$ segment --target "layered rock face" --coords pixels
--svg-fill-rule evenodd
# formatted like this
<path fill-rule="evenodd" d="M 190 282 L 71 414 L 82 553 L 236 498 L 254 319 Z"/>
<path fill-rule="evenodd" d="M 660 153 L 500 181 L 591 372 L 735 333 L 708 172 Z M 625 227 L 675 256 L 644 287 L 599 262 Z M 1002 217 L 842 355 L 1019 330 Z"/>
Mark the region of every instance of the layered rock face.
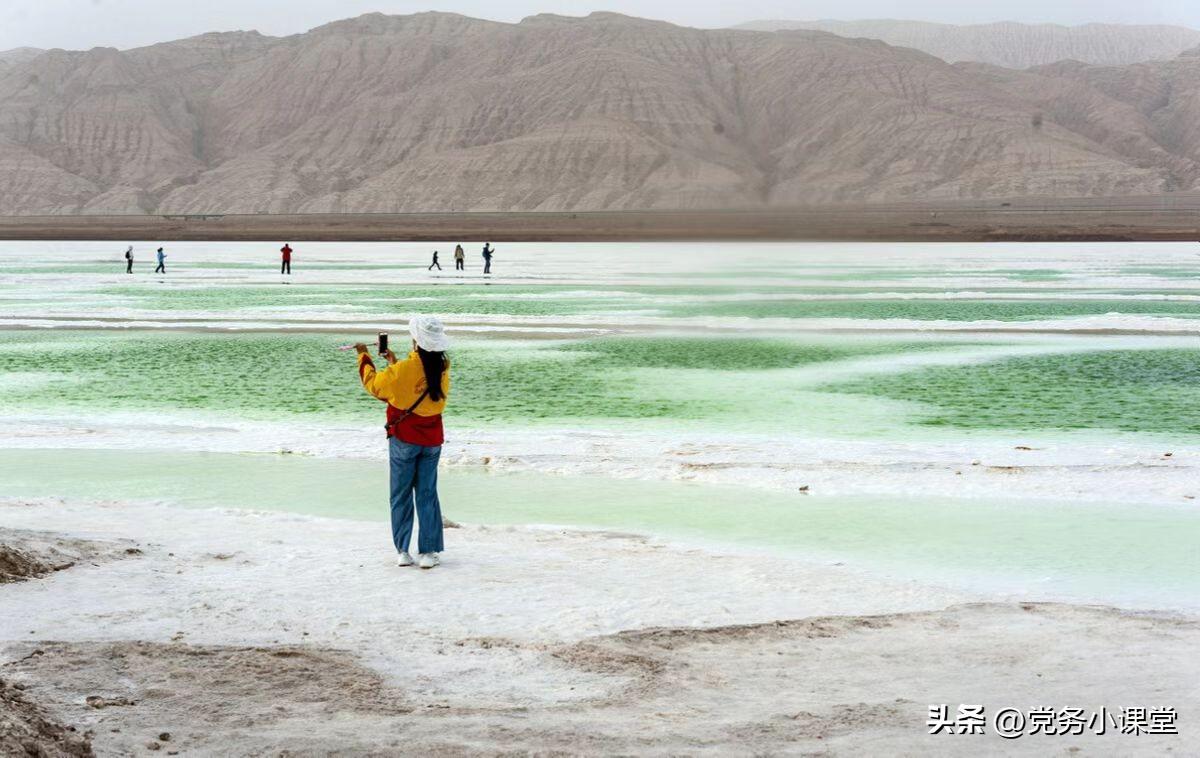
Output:
<path fill-rule="evenodd" d="M 0 67 L 27 62 L 38 56 L 44 51 L 38 48 L 26 47 L 21 47 L 12 49 L 0 51 Z"/>
<path fill-rule="evenodd" d="M 765 20 L 749 22 L 735 28 L 762 31 L 801 29 L 824 31 L 846 37 L 879 39 L 893 45 L 917 49 L 950 62 L 979 62 L 1020 69 L 1067 60 L 1106 65 L 1121 65 L 1156 60 L 1169 60 L 1200 43 L 1200 30 L 1177 26 L 1090 24 L 1072 27 L 1050 24 L 1033 25 L 1008 22 L 963 26 L 904 20 L 812 21 Z"/>
<path fill-rule="evenodd" d="M 0 213 L 184 213 L 506 211 L 755 207 L 905 199 L 1147 194 L 1197 188 L 1200 137 L 1196 130 L 1200 57 L 1112 68 L 1064 63 L 1022 72 L 978 64 L 953 65 L 915 50 L 817 32 L 703 31 L 608 14 L 576 19 L 542 15 L 509 25 L 432 12 L 398 17 L 367 15 L 282 39 L 247 33 L 212 34 L 133 50 L 50 51 L 0 69 Z"/>

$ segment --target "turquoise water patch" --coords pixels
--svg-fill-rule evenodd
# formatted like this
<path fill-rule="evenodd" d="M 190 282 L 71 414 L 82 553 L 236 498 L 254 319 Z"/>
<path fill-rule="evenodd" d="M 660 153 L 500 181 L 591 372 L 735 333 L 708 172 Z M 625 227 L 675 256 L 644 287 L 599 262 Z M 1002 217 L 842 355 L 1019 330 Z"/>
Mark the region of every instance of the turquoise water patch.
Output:
<path fill-rule="evenodd" d="M 386 308 L 387 312 L 399 315 L 417 313 L 460 315 L 468 314 L 526 316 L 562 316 L 601 313 L 618 309 L 628 310 L 629 306 L 610 300 L 567 299 L 559 300 L 546 298 L 522 299 L 451 297 L 440 297 L 436 299 L 417 299 L 401 298 L 390 301 Z"/>
<path fill-rule="evenodd" d="M 847 359 L 953 346 L 942 342 L 918 345 L 868 343 L 837 345 L 757 339 L 663 338 L 607 338 L 525 347 L 505 355 L 492 354 L 477 379 L 469 379 L 463 395 L 456 397 L 456 413 L 465 413 L 472 421 L 518 423 L 560 421 L 589 422 L 606 427 L 613 420 L 650 422 L 656 420 L 715 422 L 723 427 L 730 421 L 763 429 L 794 425 L 794 416 L 779 412 L 787 405 L 784 395 L 800 396 L 790 374 L 777 375 L 773 371 Z M 774 404 L 760 402 L 764 397 L 775 397 Z"/>
<path fill-rule="evenodd" d="M 929 367 L 903 373 L 872 376 L 825 388 L 829 392 L 857 393 L 919 403 L 925 407 L 920 424 L 983 429 L 1098 429 L 1200 435 L 1200 349 L 1148 349 L 1074 353 L 1010 358 L 969 365 Z"/>
<path fill-rule="evenodd" d="M 1062 299 L 1055 297 L 1075 290 L 988 286 L 992 293 L 980 299 L 903 299 L 902 293 L 942 295 L 946 292 L 930 287 L 895 287 L 881 293 L 879 287 L 864 286 L 851 275 L 844 286 L 808 286 L 799 280 L 769 283 L 683 284 L 494 285 L 450 282 L 404 286 L 386 283 L 273 284 L 255 283 L 205 286 L 179 281 L 140 280 L 96 287 L 65 285 L 49 307 L 56 313 L 80 313 L 84 308 L 115 309 L 123 316 L 136 317 L 136 312 L 206 312 L 214 317 L 256 318 L 262 310 L 285 311 L 291 316 L 332 311 L 391 318 L 416 313 L 550 319 L 588 316 L 615 318 L 627 313 L 666 318 L 695 317 L 720 318 L 855 319 L 932 321 L 1020 321 L 1117 314 L 1200 318 L 1200 302 L 1158 299 L 1104 299 L 1101 292 L 1091 292 L 1089 299 Z M 24 315 L 44 306 L 24 298 L 11 307 Z M 1038 299 L 1005 299 L 1005 294 L 1036 292 Z M 825 296 L 830 299 L 802 299 L 806 296 Z M 1010 274 L 997 274 L 1000 282 Z"/>
<path fill-rule="evenodd" d="M 1112 314 L 1200 317 L 1200 303 L 1176 301 L 1115 300 L 863 300 L 745 300 L 741 301 L 667 305 L 664 309 L 672 316 L 702 316 L 810 319 L 821 318 L 864 319 L 880 320 L 895 319 L 925 321 L 995 321 L 1014 322 Z"/>
<path fill-rule="evenodd" d="M 679 420 L 787 425 L 791 421 L 778 413 L 796 380 L 773 370 L 954 345 L 934 342 L 916 344 L 867 342 L 840 344 L 725 338 L 611 338 L 565 342 L 523 343 L 502 341 L 466 343 L 453 351 L 453 413 L 458 423 L 512 423 L 521 425 L 565 420 L 599 427 L 622 421 Z M 0 372 L 12 377 L 32 376 L 26 386 L 19 381 L 0 385 L 0 401 L 5 407 L 60 410 L 211 411 L 251 419 L 273 419 L 295 415 L 375 423 L 381 406 L 359 387 L 353 354 L 332 349 L 354 338 L 304 334 L 233 334 L 66 332 L 10 332 L 0 335 Z M 775 394 L 774 405 L 755 401 Z"/>
<path fill-rule="evenodd" d="M 177 310 L 224 312 L 267 307 L 341 305 L 354 296 L 352 291 L 346 288 L 328 287 L 278 286 L 271 287 L 259 286 L 220 287 L 170 286 L 166 287 L 112 286 L 99 289 L 95 292 L 101 303 L 108 298 L 119 298 L 141 309 L 166 311 Z"/>
<path fill-rule="evenodd" d="M 497 474 L 443 467 L 440 488 L 444 512 L 450 518 L 470 523 L 563 525 L 636 532 L 727 547 L 764 548 L 824 561 L 849 561 L 852 565 L 952 585 L 979 586 L 1012 593 L 1072 595 L 1144 607 L 1200 604 L 1200 510 L 1118 505 L 1008 502 L 941 498 L 823 497 L 702 485 L 527 474 Z M 154 500 L 192 507 L 241 507 L 379 522 L 379 552 L 391 550 L 387 525 L 387 468 L 382 462 L 290 456 L 124 451 L 0 450 L 0 476 L 9 497 L 56 497 L 123 501 Z M 447 560 L 457 559 L 454 531 L 447 532 Z"/>
<path fill-rule="evenodd" d="M 42 265 L 0 266 L 0 273 L 8 275 L 65 274 L 91 274 L 122 273 L 126 270 L 124 262 L 114 263 L 109 264 L 93 263 L 85 263 Z"/>
<path fill-rule="evenodd" d="M 816 280 L 835 281 L 862 281 L 883 280 L 890 281 L 929 278 L 997 278 L 1024 281 L 1051 281 L 1065 278 L 1069 274 L 1065 270 L 1053 268 L 1001 268 L 973 269 L 957 267 L 881 267 L 870 265 L 860 265 L 823 263 L 809 265 L 785 264 L 773 271 L 752 271 L 740 269 L 717 273 L 688 273 L 689 278 L 761 278 L 772 277 L 800 281 Z"/>
<path fill-rule="evenodd" d="M 337 307 L 355 307 L 365 312 L 384 314 L 406 314 L 417 313 L 549 316 L 599 312 L 625 306 L 624 300 L 616 298 L 589 297 L 553 298 L 553 291 L 545 289 L 496 288 L 455 286 L 399 288 L 362 285 L 358 286 L 249 285 L 229 287 L 182 287 L 150 288 L 135 286 L 118 286 L 102 288 L 96 292 L 101 304 L 106 298 L 121 298 L 122 304 L 145 310 L 162 311 L 211 311 L 214 315 L 262 309 Z M 522 296 L 529 294 L 546 295 L 542 297 Z"/>
<path fill-rule="evenodd" d="M 1067 272 L 1057 269 L 992 269 L 976 272 L 981 275 L 996 275 L 1023 281 L 1052 281 L 1065 278 Z"/>
<path fill-rule="evenodd" d="M 606 338 L 574 343 L 563 348 L 592 355 L 612 366 L 621 367 L 739 371 L 756 371 L 787 368 L 875 355 L 957 347 L 955 343 L 939 342 L 917 343 L 876 343 L 808 344 L 782 340 L 719 338 Z"/>
<path fill-rule="evenodd" d="M 1160 277 L 1174 279 L 1193 279 L 1200 280 L 1200 267 L 1160 266 L 1146 265 L 1144 266 L 1130 266 L 1121 268 L 1120 273 L 1128 275 Z"/>
<path fill-rule="evenodd" d="M 210 336 L 197 334 L 17 333 L 0 336 L 0 373 L 40 372 L 59 376 L 53 389 L 27 393 L 16 387 L 0 388 L 0 404 L 12 407 L 97 411 L 113 409 L 156 411 L 187 410 L 232 411 L 249 418 L 266 418 L 295 414 L 330 415 L 368 413 L 378 404 L 355 390 L 357 382 L 351 358 L 332 350 L 336 340 L 311 336 L 261 335 Z"/>
<path fill-rule="evenodd" d="M 1056 269 L 981 269 L 945 268 L 900 268 L 844 267 L 851 270 L 800 274 L 788 273 L 789 278 L 856 281 L 917 279 L 928 278 L 1001 278 L 1023 281 L 1051 281 L 1065 278 L 1066 272 Z"/>

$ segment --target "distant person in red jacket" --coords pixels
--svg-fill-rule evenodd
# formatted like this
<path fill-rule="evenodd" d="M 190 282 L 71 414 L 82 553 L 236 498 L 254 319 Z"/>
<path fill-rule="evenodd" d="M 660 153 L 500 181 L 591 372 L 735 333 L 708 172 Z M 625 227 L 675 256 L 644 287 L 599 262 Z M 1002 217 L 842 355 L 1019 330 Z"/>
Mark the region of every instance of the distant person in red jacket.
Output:
<path fill-rule="evenodd" d="M 291 263 L 292 249 L 289 243 L 286 243 L 281 250 L 281 275 L 285 273 L 289 275 L 291 274 Z"/>

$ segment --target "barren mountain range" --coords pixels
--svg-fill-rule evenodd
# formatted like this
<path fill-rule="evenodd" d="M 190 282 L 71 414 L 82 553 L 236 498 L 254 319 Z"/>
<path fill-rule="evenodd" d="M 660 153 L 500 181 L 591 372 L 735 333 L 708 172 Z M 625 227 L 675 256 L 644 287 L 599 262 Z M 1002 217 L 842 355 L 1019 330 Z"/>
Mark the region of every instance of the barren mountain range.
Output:
<path fill-rule="evenodd" d="M 45 51 L 37 48 L 25 47 L 20 47 L 12 49 L 0 51 L 0 66 L 11 64 L 23 63 L 33 59 Z"/>
<path fill-rule="evenodd" d="M 878 39 L 892 45 L 917 49 L 950 62 L 978 62 L 1021 69 L 1068 60 L 1105 65 L 1120 65 L 1175 58 L 1185 51 L 1200 46 L 1200 30 L 1177 26 L 1089 24 L 1071 27 L 1052 24 L 1033 25 L 1010 22 L 963 26 L 904 20 L 806 21 L 766 20 L 746 23 L 735 28 L 762 31 L 803 29 L 829 32 L 844 37 Z"/>
<path fill-rule="evenodd" d="M 582 18 L 535 16 L 513 25 L 429 12 L 410 16 L 366 15 L 282 39 L 246 32 L 211 34 L 132 50 L 46 51 L 27 61 L 0 65 L 0 213 L 185 213 L 478 211 L 755 207 L 904 199 L 1146 194 L 1200 188 L 1200 55 L 1114 67 L 1065 62 L 1021 72 L 978 63 L 951 64 L 923 52 L 814 31 L 698 30 L 604 13 Z"/>

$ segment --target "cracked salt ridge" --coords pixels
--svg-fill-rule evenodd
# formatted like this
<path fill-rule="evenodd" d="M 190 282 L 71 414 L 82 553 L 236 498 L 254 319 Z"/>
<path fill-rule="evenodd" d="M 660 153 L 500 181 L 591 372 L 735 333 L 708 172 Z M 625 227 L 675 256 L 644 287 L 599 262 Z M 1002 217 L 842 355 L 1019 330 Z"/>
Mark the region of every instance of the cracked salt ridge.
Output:
<path fill-rule="evenodd" d="M 604 476 L 632 480 L 686 481 L 788 492 L 806 485 L 820 495 L 861 495 L 993 497 L 1000 486 L 1006 499 L 1182 505 L 1200 502 L 1200 446 L 1165 442 L 1119 443 L 1104 439 L 1066 443 L 1029 434 L 1006 440 L 978 441 L 968 452 L 961 444 L 920 441 L 864 442 L 826 439 L 798 440 L 740 435 L 637 434 L 549 429 L 540 431 L 456 430 L 444 449 L 444 465 L 464 469 Z M 127 450 L 169 449 L 192 452 L 278 454 L 282 450 L 323 459 L 349 458 L 382 461 L 386 455 L 378 440 L 355 428 L 300 429 L 290 425 L 186 424 L 123 420 L 88 425 L 75 416 L 35 423 L 0 423 L 8 450 L 36 450 L 45 448 Z M 1024 452 L 1015 448 L 1029 443 L 1039 449 Z M 1001 468 L 1009 474 L 1001 485 L 996 476 Z"/>
<path fill-rule="evenodd" d="M 1200 319 L 1131 316 L 1120 314 L 1027 321 L 925 321 L 899 319 L 886 320 L 829 318 L 809 319 L 723 317 L 653 317 L 629 313 L 614 312 L 603 316 L 588 317 L 568 316 L 541 317 L 501 316 L 485 314 L 457 314 L 443 319 L 450 328 L 471 332 L 514 330 L 533 333 L 603 333 L 651 328 L 677 330 L 700 328 L 715 332 L 728 331 L 768 333 L 825 332 L 869 332 L 882 334 L 903 332 L 950 333 L 1010 333 L 1191 336 L 1200 334 Z M 32 318 L 4 319 L 3 324 L 9 328 L 47 329 L 182 330 L 264 330 L 284 332 L 371 330 L 379 328 L 395 328 L 406 321 L 404 315 L 383 319 L 363 318 L 343 321 L 335 317 L 316 323 L 273 322 L 269 320 L 188 321 L 177 314 L 165 314 L 161 317 L 179 319 L 175 321 L 138 321 L 138 314 L 123 314 L 118 322 L 91 319 L 55 320 Z"/>

